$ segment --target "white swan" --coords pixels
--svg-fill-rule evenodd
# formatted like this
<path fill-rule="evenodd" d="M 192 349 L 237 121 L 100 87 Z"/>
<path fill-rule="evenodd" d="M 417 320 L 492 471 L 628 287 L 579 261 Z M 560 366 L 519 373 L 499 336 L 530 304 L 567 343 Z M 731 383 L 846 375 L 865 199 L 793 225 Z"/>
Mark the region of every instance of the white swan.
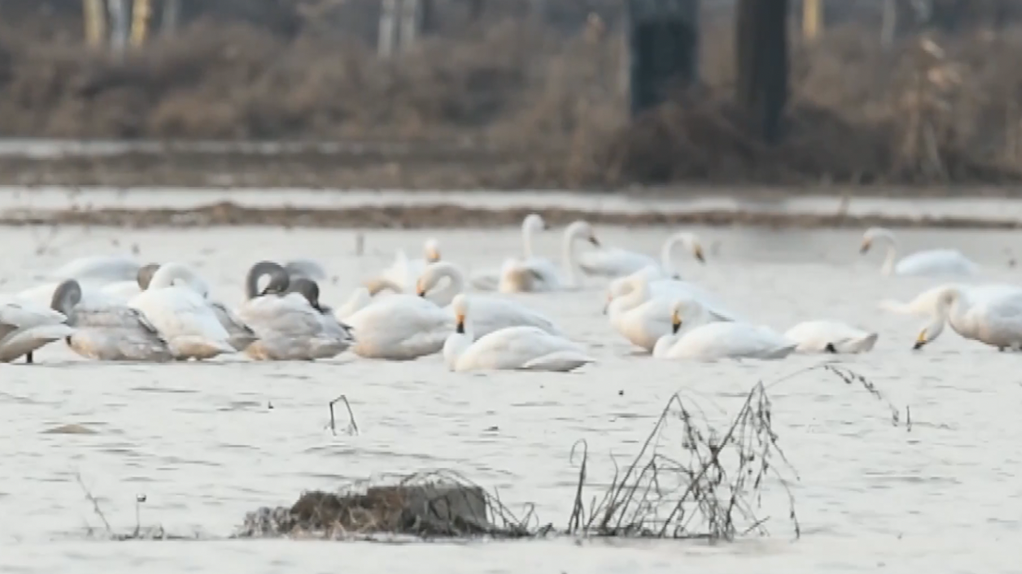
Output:
<path fill-rule="evenodd" d="M 173 355 L 164 339 L 142 313 L 123 304 L 104 305 L 83 302 L 81 285 L 75 279 L 68 279 L 61 283 L 53 294 L 52 307 L 67 316 L 69 324 L 75 331 L 66 338 L 68 346 L 79 355 L 86 358 L 104 361 L 140 361 L 161 362 L 173 359 Z"/>
<path fill-rule="evenodd" d="M 379 278 L 387 281 L 399 287 L 401 293 L 407 293 L 412 290 L 419 275 L 427 264 L 437 261 L 441 259 L 438 241 L 433 238 L 428 238 L 424 244 L 424 259 L 409 259 L 402 249 L 397 250 L 394 261 L 391 266 L 380 273 Z"/>
<path fill-rule="evenodd" d="M 914 349 L 918 350 L 935 340 L 942 332 L 946 323 L 950 323 L 953 330 L 963 337 L 995 347 L 1000 350 L 1011 349 L 1015 351 L 1022 350 L 1022 293 L 1005 289 L 1001 286 L 985 289 L 949 285 L 942 288 L 933 302 L 932 321 L 918 333 Z"/>
<path fill-rule="evenodd" d="M 795 351 L 809 353 L 829 353 L 850 354 L 867 352 L 872 350 L 878 338 L 878 333 L 865 331 L 841 322 L 826 320 L 815 320 L 798 323 L 785 332 L 784 337 L 798 343 Z"/>
<path fill-rule="evenodd" d="M 696 234 L 689 232 L 678 232 L 668 237 L 661 249 L 661 260 L 659 265 L 654 258 L 646 254 L 617 248 L 607 248 L 588 251 L 579 255 L 579 267 L 588 275 L 616 278 L 629 275 L 650 266 L 654 268 L 658 267 L 662 278 L 681 278 L 675 270 L 673 262 L 675 246 L 682 244 L 701 263 L 705 263 L 702 247 Z"/>
<path fill-rule="evenodd" d="M 90 282 L 105 283 L 117 281 L 126 281 L 135 279 L 141 266 L 137 261 L 130 257 L 118 255 L 110 256 L 91 256 L 74 259 L 50 273 L 50 278 L 59 281 L 72 278 L 82 282 Z"/>
<path fill-rule="evenodd" d="M 906 303 L 891 299 L 880 300 L 879 308 L 893 313 L 931 317 L 938 304 L 938 300 L 948 287 L 954 287 L 968 290 L 975 293 L 979 296 L 986 297 L 1001 295 L 1022 294 L 1022 288 L 1016 285 L 995 283 L 976 285 L 968 285 L 957 283 L 950 283 L 938 285 L 920 293 L 910 301 Z"/>
<path fill-rule="evenodd" d="M 563 336 L 562 331 L 546 316 L 514 301 L 500 296 L 479 295 L 472 298 L 473 320 L 473 332 L 478 338 L 500 329 L 515 326 L 533 326 L 553 335 Z M 427 266 L 417 281 L 416 292 L 421 297 L 426 297 L 438 305 L 446 305 L 454 315 L 453 301 L 465 289 L 465 278 L 463 272 L 452 262 L 436 262 Z M 441 288 L 436 288 L 446 277 L 448 286 Z"/>
<path fill-rule="evenodd" d="M 598 248 L 600 244 L 588 222 L 579 220 L 572 223 L 565 229 L 562 240 L 562 267 L 561 271 L 550 259 L 534 256 L 519 260 L 510 259 L 506 261 L 502 269 L 500 283 L 498 290 L 502 292 L 551 291 L 566 289 L 576 289 L 579 285 L 579 274 L 576 258 L 576 241 L 585 240 Z"/>
<path fill-rule="evenodd" d="M 532 238 L 534 233 L 550 229 L 548 225 L 540 215 L 535 213 L 530 213 L 523 219 L 521 227 L 522 241 L 522 260 L 527 260 L 533 257 Z M 496 291 L 499 287 L 504 267 L 474 272 L 469 281 L 474 288 L 485 291 Z"/>
<path fill-rule="evenodd" d="M 423 298 L 409 294 L 395 294 L 375 299 L 346 318 L 353 331 L 356 341 L 352 351 L 361 357 L 394 360 L 409 360 L 439 352 L 442 348 L 446 338 L 453 330 L 455 322 L 448 311 Z"/>
<path fill-rule="evenodd" d="M 648 283 L 644 277 L 639 276 L 630 280 L 633 284 L 628 293 L 610 300 L 605 309 L 612 327 L 632 344 L 645 350 L 650 353 L 662 336 L 672 333 L 671 306 L 673 299 L 685 296 L 676 293 L 671 299 L 660 297 L 651 297 Z M 705 322 L 717 320 L 708 312 L 703 316 L 689 319 L 691 324 L 696 324 L 696 319 Z M 696 310 L 705 310 L 705 306 L 699 305 Z"/>
<path fill-rule="evenodd" d="M 897 253 L 896 241 L 893 233 L 887 229 L 874 227 L 866 230 L 863 236 L 860 252 L 864 254 L 868 252 L 874 242 L 881 241 L 887 243 L 887 254 L 881 269 L 883 274 L 912 275 L 974 275 L 979 267 L 957 250 L 951 249 L 936 249 L 920 251 L 904 257 L 896 263 Z"/>
<path fill-rule="evenodd" d="M 58 311 L 10 296 L 0 296 L 0 362 L 11 362 L 23 356 L 26 363 L 34 363 L 33 353 L 43 346 L 71 335 L 75 331 L 67 323 L 67 317 Z"/>
<path fill-rule="evenodd" d="M 216 313 L 205 297 L 194 287 L 203 285 L 185 265 L 168 263 L 161 266 L 154 274 L 148 288 L 130 300 L 128 306 L 141 312 L 167 342 L 174 357 L 181 360 L 192 358 L 201 360 L 236 352 L 235 347 L 231 345 L 230 335 L 221 323 Z"/>
<path fill-rule="evenodd" d="M 719 297 L 696 284 L 678 279 L 658 279 L 659 275 L 658 267 L 648 266 L 628 276 L 615 279 L 610 282 L 607 289 L 607 306 L 616 299 L 634 292 L 645 283 L 645 290 L 629 299 L 633 308 L 648 299 L 661 299 L 672 300 L 679 297 L 696 299 L 707 310 L 710 318 L 715 321 L 737 321 L 741 319 L 738 315 L 726 307 Z"/>
<path fill-rule="evenodd" d="M 203 297 L 210 308 L 229 335 L 229 342 L 236 351 L 242 351 L 256 339 L 254 331 L 249 327 L 223 303 L 209 299 L 210 285 L 191 268 L 183 264 L 174 262 L 157 266 L 157 270 L 168 268 L 163 277 L 171 277 L 169 285 L 184 286 L 192 289 Z M 151 284 L 156 275 L 152 272 L 147 283 L 140 275 L 139 283 Z"/>
<path fill-rule="evenodd" d="M 478 370 L 523 370 L 569 372 L 593 361 L 578 344 L 535 327 L 527 326 L 508 327 L 494 331 L 477 339 L 473 337 L 470 306 L 465 294 L 458 294 L 451 305 L 455 313 L 456 329 L 446 340 L 443 346 L 444 361 L 450 370 L 460 372 Z"/>
<path fill-rule="evenodd" d="M 798 344 L 768 327 L 739 322 L 716 322 L 700 324 L 685 332 L 679 333 L 683 323 L 683 318 L 690 314 L 701 315 L 706 311 L 699 309 L 699 302 L 679 300 L 673 303 L 671 307 L 672 332 L 660 338 L 657 342 L 652 353 L 655 358 L 684 359 L 711 361 L 728 358 L 783 359 L 793 352 Z"/>
<path fill-rule="evenodd" d="M 92 281 L 76 280 L 81 291 L 80 296 L 82 304 L 90 307 L 101 306 L 109 306 L 126 303 L 129 299 L 142 291 L 149 282 L 158 265 L 150 264 L 139 269 L 135 280 L 117 281 L 105 283 Z M 63 281 L 54 281 L 28 288 L 17 293 L 15 297 L 30 301 L 41 307 L 49 307 L 54 299 L 54 294 Z"/>
<path fill-rule="evenodd" d="M 268 261 L 261 261 L 252 266 L 246 280 L 246 293 L 248 300 L 238 308 L 238 314 L 245 323 L 254 330 L 258 338 L 245 349 L 245 353 L 251 358 L 258 360 L 312 360 L 334 357 L 349 348 L 353 342 L 350 331 L 330 313 L 323 310 L 319 303 L 318 285 L 312 280 L 304 277 L 291 277 L 286 268 Z M 261 294 L 255 292 L 255 286 L 263 275 L 270 275 L 270 281 Z"/>

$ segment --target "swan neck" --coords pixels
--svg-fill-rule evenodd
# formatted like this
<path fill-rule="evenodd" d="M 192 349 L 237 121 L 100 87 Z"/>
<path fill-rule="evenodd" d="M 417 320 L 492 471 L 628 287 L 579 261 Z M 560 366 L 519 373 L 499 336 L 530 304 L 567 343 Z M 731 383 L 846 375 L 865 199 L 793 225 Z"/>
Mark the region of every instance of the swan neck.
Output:
<path fill-rule="evenodd" d="M 434 300 L 438 302 L 441 306 L 449 305 L 453 300 L 455 296 L 461 293 L 465 290 L 465 279 L 464 275 L 458 267 L 450 263 L 444 263 L 438 270 L 439 278 L 447 277 L 449 283 L 440 291 L 436 295 Z"/>
<path fill-rule="evenodd" d="M 532 240 L 532 230 L 531 226 L 527 224 L 523 224 L 522 230 L 523 252 L 524 258 L 528 259 L 533 257 Z"/>
<path fill-rule="evenodd" d="M 565 231 L 562 241 L 562 252 L 564 272 L 568 278 L 570 285 L 574 286 L 578 284 L 578 272 L 576 258 L 576 249 L 575 242 L 579 235 L 578 227 L 570 226 Z"/>
<path fill-rule="evenodd" d="M 897 248 L 892 238 L 888 240 L 886 251 L 886 256 L 883 264 L 882 273 L 889 274 L 893 273 L 897 256 Z"/>
<path fill-rule="evenodd" d="M 666 276 L 670 277 L 674 275 L 675 271 L 673 263 L 673 256 L 676 245 L 681 241 L 681 237 L 677 236 L 672 236 L 664 243 L 661 249 L 661 265 Z"/>

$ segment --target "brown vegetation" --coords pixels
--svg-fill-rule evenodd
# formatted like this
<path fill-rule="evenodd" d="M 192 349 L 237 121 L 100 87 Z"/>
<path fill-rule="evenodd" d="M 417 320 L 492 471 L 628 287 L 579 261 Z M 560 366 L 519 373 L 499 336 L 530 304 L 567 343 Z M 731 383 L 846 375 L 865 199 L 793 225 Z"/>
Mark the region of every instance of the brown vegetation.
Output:
<path fill-rule="evenodd" d="M 594 24 L 570 33 L 508 14 L 500 20 L 426 38 L 409 53 L 382 63 L 363 38 L 326 33 L 320 27 L 289 25 L 287 34 L 248 23 L 203 17 L 123 60 L 83 50 L 80 38 L 65 34 L 39 40 L 34 27 L 0 23 L 0 132 L 5 135 L 86 138 L 359 140 L 380 151 L 346 159 L 343 167 L 329 167 L 332 155 L 294 154 L 262 183 L 312 185 L 435 187 L 612 187 L 692 181 L 716 183 L 993 183 L 1022 180 L 1022 74 L 1013 59 L 1022 46 L 1022 29 L 970 29 L 950 35 L 909 36 L 884 51 L 874 25 L 850 23 L 832 27 L 812 46 L 793 42 L 792 100 L 781 145 L 769 147 L 746 136 L 741 115 L 732 103 L 733 69 L 731 26 L 726 17 L 709 18 L 703 29 L 703 85 L 630 123 L 626 113 L 620 29 Z M 87 166 L 71 165 L 65 179 L 86 183 L 123 182 L 108 171 L 110 158 L 90 158 Z M 58 162 L 17 165 L 1 159 L 5 171 L 29 180 L 60 179 Z M 181 183 L 177 170 L 156 165 L 126 179 L 134 183 Z M 413 153 L 389 154 L 380 142 L 412 144 Z M 472 150 L 436 158 L 436 148 Z M 170 153 L 154 161 L 174 163 Z"/>

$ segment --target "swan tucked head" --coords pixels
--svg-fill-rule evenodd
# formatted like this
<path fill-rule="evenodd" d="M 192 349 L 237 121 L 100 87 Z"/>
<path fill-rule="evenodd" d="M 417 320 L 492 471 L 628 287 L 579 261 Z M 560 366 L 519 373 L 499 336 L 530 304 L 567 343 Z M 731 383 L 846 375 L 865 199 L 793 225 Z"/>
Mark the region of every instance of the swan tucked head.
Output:
<path fill-rule="evenodd" d="M 317 283 L 313 280 L 306 278 L 295 278 L 290 283 L 287 289 L 288 293 L 297 293 L 303 296 L 313 308 L 323 312 L 323 310 L 319 302 L 320 290 Z"/>
<path fill-rule="evenodd" d="M 149 283 L 149 289 L 156 289 L 177 286 L 184 286 L 192 289 L 204 297 L 208 297 L 209 289 L 208 284 L 196 273 L 188 266 L 182 263 L 170 262 L 159 266 L 159 268 L 153 274 Z"/>
<path fill-rule="evenodd" d="M 877 227 L 873 227 L 866 230 L 863 235 L 859 253 L 867 253 L 870 249 L 875 240 L 884 240 L 893 242 L 894 238 L 892 232 L 884 228 Z"/>
<path fill-rule="evenodd" d="M 416 281 L 416 294 L 421 297 L 426 297 L 428 292 L 434 288 L 445 277 L 453 277 L 456 271 L 451 263 L 438 261 L 427 265 L 419 276 Z"/>
<path fill-rule="evenodd" d="M 523 231 L 534 232 L 548 230 L 549 226 L 539 214 L 531 213 L 524 218 L 522 225 Z"/>
<path fill-rule="evenodd" d="M 456 332 L 460 334 L 464 334 L 466 330 L 465 323 L 469 307 L 468 298 L 463 294 L 459 294 L 454 297 L 451 306 L 455 314 L 456 328 Z"/>
<path fill-rule="evenodd" d="M 252 266 L 246 275 L 246 295 L 250 298 L 271 294 L 280 295 L 287 292 L 291 282 L 291 276 L 286 268 L 277 263 L 270 261 L 259 261 Z M 263 289 L 259 289 L 259 282 L 264 277 L 270 277 Z"/>
<path fill-rule="evenodd" d="M 433 263 L 441 260 L 441 255 L 438 241 L 434 238 L 429 238 L 425 242 L 424 249 L 425 260 L 430 263 Z"/>
<path fill-rule="evenodd" d="M 136 280 L 141 290 L 145 290 L 148 289 L 154 275 L 160 266 L 158 263 L 150 263 L 139 268 L 139 269 L 136 275 Z"/>
<path fill-rule="evenodd" d="M 51 308 L 67 316 L 70 316 L 70 311 L 82 300 L 82 290 L 80 285 L 76 279 L 67 279 L 60 283 L 54 291 L 51 301 Z"/>
<path fill-rule="evenodd" d="M 309 260 L 293 260 L 285 263 L 284 268 L 291 277 L 304 277 L 316 280 L 326 279 L 326 274 L 324 269 L 316 262 Z"/>
<path fill-rule="evenodd" d="M 599 247 L 600 243 L 595 234 L 590 224 L 583 220 L 578 220 L 569 225 L 566 231 L 566 234 L 571 237 L 585 239 L 594 246 Z"/>

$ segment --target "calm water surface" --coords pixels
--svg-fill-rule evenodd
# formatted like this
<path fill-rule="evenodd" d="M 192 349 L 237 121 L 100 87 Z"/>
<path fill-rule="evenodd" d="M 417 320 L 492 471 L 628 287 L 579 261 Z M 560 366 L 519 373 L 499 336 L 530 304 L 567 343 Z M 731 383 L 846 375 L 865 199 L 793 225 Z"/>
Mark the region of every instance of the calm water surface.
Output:
<path fill-rule="evenodd" d="M 1016 572 L 1019 564 L 1012 548 L 1022 534 L 1022 456 L 1019 452 L 1022 375 L 1019 357 L 962 340 L 950 331 L 920 354 L 909 351 L 922 321 L 883 314 L 875 305 L 882 298 L 908 299 L 935 280 L 881 277 L 878 254 L 858 256 L 859 233 L 700 229 L 710 260 L 706 266 L 681 261 L 686 276 L 717 292 L 743 315 L 783 330 L 801 320 L 828 317 L 861 324 L 882 334 L 873 354 L 847 359 L 847 365 L 874 381 L 897 406 L 912 406 L 913 431 L 891 426 L 885 405 L 821 372 L 801 375 L 773 389 L 776 429 L 801 479 L 793 488 L 804 537 L 793 543 L 779 486 L 768 486 L 762 516 L 771 516 L 769 537 L 716 546 L 685 543 L 575 543 L 571 541 L 396 545 L 274 541 L 106 542 L 86 535 L 101 524 L 75 478 L 79 472 L 117 532 L 135 527 L 135 494 L 146 494 L 140 521 L 180 535 L 228 536 L 247 512 L 263 505 L 288 505 L 304 489 L 337 487 L 341 482 L 384 473 L 452 467 L 499 492 L 512 509 L 533 501 L 541 518 L 563 527 L 571 507 L 576 470 L 567 457 L 574 440 L 585 438 L 591 447 L 593 480 L 609 480 L 610 457 L 634 454 L 669 395 L 683 389 L 719 420 L 738 409 L 742 396 L 758 379 L 771 380 L 819 362 L 819 357 L 796 356 L 781 362 L 683 363 L 640 357 L 605 322 L 601 281 L 591 280 L 581 293 L 518 296 L 558 320 L 570 335 L 587 344 L 600 363 L 575 374 L 450 374 L 437 356 L 401 364 L 345 357 L 317 363 L 252 363 L 237 359 L 178 365 L 112 365 L 84 362 L 57 344 L 43 349 L 34 366 L 0 365 L 0 505 L 8 518 L 0 523 L 0 565 L 4 572 L 106 572 L 143 565 L 153 572 L 337 572 L 339 563 L 354 572 L 676 572 L 681 564 L 708 572 L 842 572 L 851 571 Z M 233 305 L 240 301 L 243 272 L 257 258 L 318 258 L 337 278 L 324 288 L 323 300 L 339 304 L 354 284 L 390 262 L 395 247 L 418 252 L 426 236 L 438 236 L 444 257 L 470 268 L 491 266 L 520 249 L 517 229 L 482 232 L 369 232 L 363 257 L 354 255 L 354 232 L 240 229 L 178 232 L 64 229 L 51 238 L 48 230 L 0 229 L 6 256 L 0 262 L 0 291 L 9 292 L 33 285 L 38 275 L 75 256 L 137 249 L 142 260 L 182 260 L 197 266 L 215 286 L 213 295 Z M 907 248 L 955 245 L 986 267 L 983 279 L 1022 284 L 1022 272 L 1009 266 L 1020 235 L 1000 232 L 913 231 L 900 234 Z M 655 252 L 668 230 L 597 229 L 604 243 Z M 351 399 L 361 434 L 331 436 L 326 403 L 343 392 Z M 95 435 L 45 434 L 45 430 L 71 423 L 90 425 Z M 538 240 L 541 251 L 558 258 L 559 238 L 553 231 Z"/>

